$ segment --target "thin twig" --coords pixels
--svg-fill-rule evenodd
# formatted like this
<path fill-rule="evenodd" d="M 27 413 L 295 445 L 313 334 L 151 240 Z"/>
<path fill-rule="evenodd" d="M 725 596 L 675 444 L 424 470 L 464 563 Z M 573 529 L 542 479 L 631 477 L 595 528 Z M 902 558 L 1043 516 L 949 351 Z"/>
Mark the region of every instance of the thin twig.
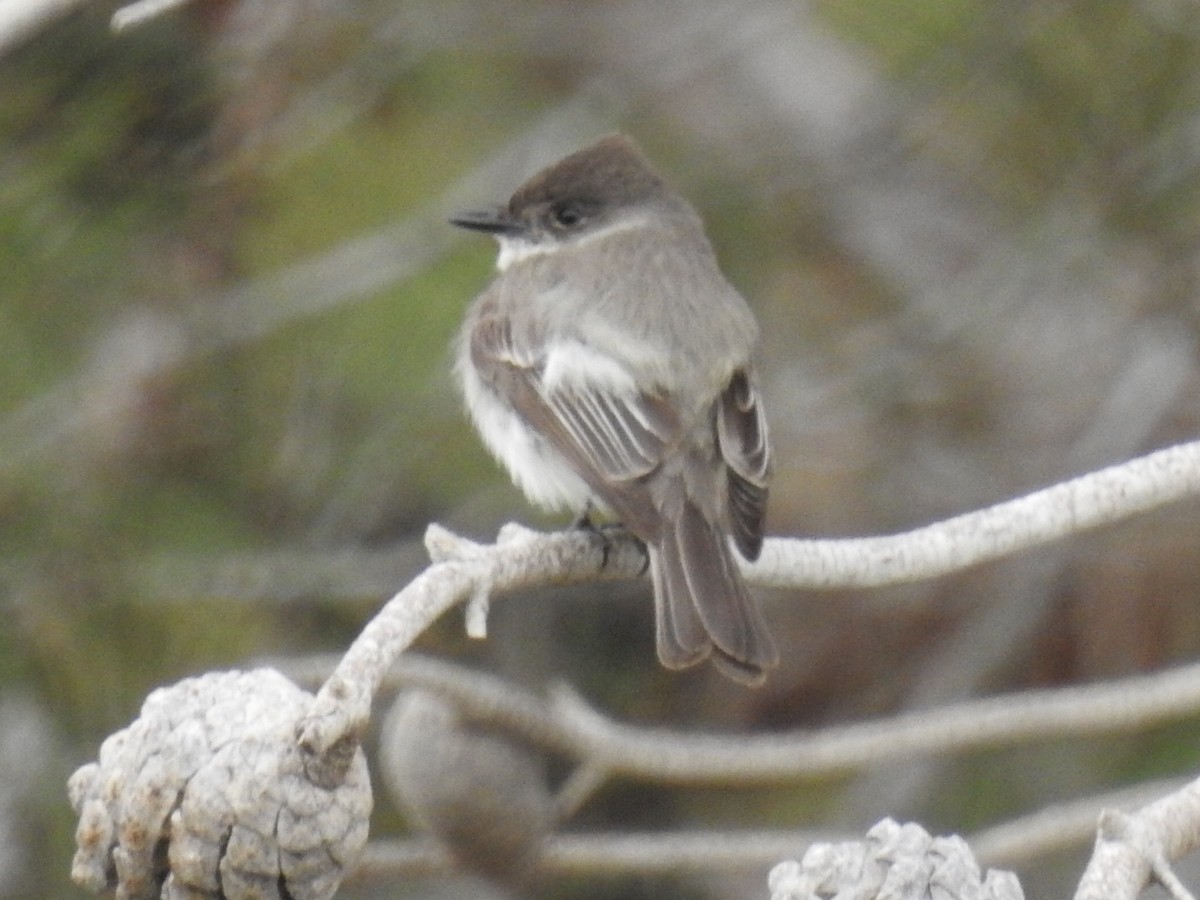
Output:
<path fill-rule="evenodd" d="M 801 857 L 809 844 L 818 841 L 847 840 L 850 835 L 834 835 L 827 831 L 786 829 L 745 831 L 733 830 L 625 834 L 615 833 L 556 835 L 548 839 L 539 864 L 541 873 L 557 875 L 609 872 L 656 874 L 703 871 L 726 871 L 770 865 L 784 859 Z M 980 864 L 988 866 L 1010 866 L 1030 862 L 1058 850 L 1082 845 L 1092 837 L 1101 808 L 1138 805 L 1180 786 L 1178 782 L 1155 782 L 1090 796 L 1006 821 L 966 838 Z M 368 845 L 356 870 L 347 877 L 349 883 L 409 876 L 445 875 L 458 870 L 447 852 L 430 839 L 375 840 Z"/>
<path fill-rule="evenodd" d="M 545 700 L 492 675 L 414 653 L 405 655 L 388 674 L 385 685 L 392 689 L 411 686 L 432 690 L 452 701 L 464 717 L 504 729 L 532 744 L 622 777 L 685 783 L 745 785 L 785 780 L 826 778 L 868 765 L 925 755 L 949 755 L 1023 743 L 1133 732 L 1190 716 L 1200 710 L 1200 664 L 1093 685 L 1037 691 L 973 701 L 866 722 L 816 730 L 803 729 L 765 735 L 690 733 L 679 729 L 645 728 L 616 722 L 588 707 L 580 697 L 561 688 L 556 699 Z M 300 682 L 320 682 L 331 665 L 324 657 L 301 662 L 282 662 L 278 666 Z M 1132 800 L 1109 798 L 1108 805 L 1127 805 Z"/>
<path fill-rule="evenodd" d="M 1110 808 L 1134 809 L 1178 790 L 1187 780 L 1175 778 L 1137 784 L 1058 803 L 986 828 L 967 837 L 968 842 L 981 864 L 1008 867 L 1026 866 L 1034 861 L 1060 851 L 1084 845 L 1093 839 L 1102 810 Z"/>
<path fill-rule="evenodd" d="M 556 835 L 548 839 L 539 859 L 539 873 L 546 875 L 576 875 L 602 873 L 681 874 L 705 871 L 764 868 L 788 857 L 799 857 L 812 841 L 840 839 L 824 831 L 775 831 L 732 831 Z M 399 875 L 445 875 L 459 870 L 446 852 L 429 840 L 378 840 L 367 846 L 356 870 L 347 877 L 345 884 L 394 879 Z"/>

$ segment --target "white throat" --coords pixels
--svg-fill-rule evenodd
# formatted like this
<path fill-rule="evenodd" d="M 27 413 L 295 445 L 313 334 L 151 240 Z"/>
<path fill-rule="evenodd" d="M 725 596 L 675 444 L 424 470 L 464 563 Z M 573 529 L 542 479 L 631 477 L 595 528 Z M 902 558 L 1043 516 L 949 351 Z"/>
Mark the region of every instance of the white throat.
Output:
<path fill-rule="evenodd" d="M 505 271 L 513 264 L 533 257 L 546 255 L 555 251 L 558 247 L 552 243 L 536 243 L 523 238 L 501 235 L 496 238 L 499 245 L 499 251 L 495 267 L 501 272 Z"/>

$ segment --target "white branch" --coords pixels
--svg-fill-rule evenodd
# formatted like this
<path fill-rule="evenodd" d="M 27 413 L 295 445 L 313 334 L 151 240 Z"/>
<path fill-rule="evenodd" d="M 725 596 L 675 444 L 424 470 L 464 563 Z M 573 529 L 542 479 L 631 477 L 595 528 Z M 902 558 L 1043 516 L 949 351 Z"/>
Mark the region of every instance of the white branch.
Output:
<path fill-rule="evenodd" d="M 813 842 L 848 839 L 820 830 L 781 829 L 777 830 L 724 830 L 683 832 L 556 834 L 548 836 L 539 859 L 539 870 L 545 875 L 586 874 L 619 872 L 644 874 L 706 870 L 723 871 L 756 867 L 800 854 Z M 980 863 L 989 866 L 1017 866 L 1060 850 L 1082 845 L 1095 833 L 1097 817 L 1104 807 L 1141 805 L 1179 786 L 1175 783 L 1153 782 L 1060 804 L 995 825 L 965 839 Z M 390 881 L 400 877 L 443 875 L 458 871 L 458 866 L 443 845 L 426 837 L 371 840 L 344 884 Z"/>
<path fill-rule="evenodd" d="M 1076 900 L 1134 900 L 1152 879 L 1158 880 L 1178 900 L 1186 900 L 1190 896 L 1171 871 L 1169 864 L 1200 846 L 1200 780 L 1195 780 L 1174 792 L 1130 814 L 1110 810 L 1101 815 L 1099 832 L 1092 857 L 1075 893 Z"/>
<path fill-rule="evenodd" d="M 936 577 L 1136 515 L 1200 493 L 1200 442 L 1188 442 L 1069 480 L 1026 496 L 900 534 L 880 537 L 826 540 L 775 539 L 766 541 L 761 558 L 747 569 L 757 584 L 778 587 L 832 588 L 881 586 Z"/>
<path fill-rule="evenodd" d="M 390 674 L 393 684 L 426 688 L 447 698 L 470 719 L 498 726 L 538 745 L 621 776 L 679 783 L 757 784 L 784 780 L 826 778 L 866 766 L 922 755 L 947 755 L 1060 738 L 1132 732 L 1195 715 L 1200 709 L 1200 664 L 1108 683 L 1040 691 L 966 702 L 862 723 L 812 730 L 803 729 L 766 735 L 691 734 L 677 729 L 644 728 L 615 722 L 587 706 L 579 696 L 562 689 L 548 701 L 486 674 L 414 654 L 401 659 Z M 309 680 L 302 669 L 285 664 L 281 667 L 300 680 Z"/>
<path fill-rule="evenodd" d="M 747 566 L 747 574 L 755 583 L 779 587 L 875 586 L 934 577 L 1125 518 L 1200 492 L 1200 442 L 1190 442 L 1095 472 L 1005 503 L 901 534 L 883 537 L 836 540 L 768 539 L 759 562 Z M 426 544 L 435 563 L 391 599 L 363 631 L 321 691 L 298 735 L 306 751 L 321 757 L 340 742 L 360 733 L 368 721 L 371 703 L 387 671 L 405 648 L 447 609 L 465 600 L 543 584 L 638 576 L 646 567 L 641 545 L 627 535 L 598 536 L 581 531 L 545 534 L 507 525 L 494 545 L 475 544 L 434 525 L 427 530 Z"/>
<path fill-rule="evenodd" d="M 402 651 L 448 608 L 477 595 L 483 586 L 496 594 L 539 584 L 588 580 L 600 577 L 633 577 L 645 566 L 642 549 L 631 537 L 604 537 L 582 530 L 547 535 L 508 525 L 494 545 L 481 545 L 458 537 L 434 524 L 427 530 L 426 543 L 434 563 L 391 599 L 361 633 L 319 693 L 309 715 L 297 733 L 304 750 L 321 757 L 349 736 L 359 734 L 367 725 L 372 701 L 385 675 Z"/>
<path fill-rule="evenodd" d="M 702 735 L 618 724 L 585 707 L 577 696 L 555 703 L 516 688 L 497 677 L 413 653 L 401 659 L 388 676 L 389 687 L 421 687 L 445 697 L 468 720 L 505 731 L 533 745 L 572 757 L 595 776 L 592 791 L 613 775 L 665 782 L 743 785 L 835 776 L 847 770 L 902 759 L 967 752 L 1034 741 L 1137 731 L 1200 712 L 1200 664 L 1104 684 L 1024 693 L 819 731 L 798 730 L 774 735 Z M 1018 864 L 1061 848 L 1077 846 L 1093 835 L 1100 812 L 1107 808 L 1136 808 L 1179 788 L 1179 781 L 1156 781 L 1057 804 L 977 833 L 968 840 L 978 858 L 989 866 Z M 319 683 L 332 665 L 326 657 L 282 665 L 299 682 Z M 397 872 L 424 871 L 420 862 L 408 861 Z"/>
<path fill-rule="evenodd" d="M 466 695 L 485 702 L 481 710 L 521 733 L 527 727 L 592 767 L 580 794 L 616 772 L 672 782 L 717 780 L 733 784 L 837 772 L 898 755 L 954 752 L 987 744 L 1141 727 L 1200 707 L 1200 665 L 1105 686 L 1081 687 L 988 700 L 813 733 L 730 738 L 714 735 L 684 737 L 664 730 L 641 730 L 611 722 L 563 690 L 548 705 L 478 681 Z M 326 791 L 357 784 L 352 767 L 362 768 L 360 744 L 378 690 L 402 651 L 452 604 L 540 584 L 638 576 L 645 567 L 644 547 L 628 535 L 573 531 L 547 535 L 507 525 L 494 545 L 480 545 L 431 525 L 425 543 L 434 563 L 399 593 L 368 624 L 311 703 L 300 703 L 279 722 L 294 722 L 305 778 L 291 781 Z M 941 573 L 1140 512 L 1196 491 L 1198 443 L 1168 449 L 980 512 L 905 534 L 865 541 L 770 541 L 768 560 L 748 572 L 755 580 L 768 583 L 875 584 Z M 1186 891 L 1171 872 L 1168 863 L 1192 847 L 1200 830 L 1199 781 L 1131 816 L 1107 814 L 1092 865 L 1080 886 L 1080 898 L 1133 896 L 1152 874 L 1185 900 Z M 144 871 L 110 869 L 112 842 L 141 847 L 112 826 L 121 817 L 102 802 L 105 758 L 98 765 L 83 767 L 72 781 L 72 799 L 82 818 L 77 878 L 93 886 L 144 879 Z M 178 773 L 167 773 L 165 798 L 178 782 L 200 784 L 186 775 L 199 759 L 192 754 Z M 136 772 L 141 762 L 109 751 L 113 765 Z M 161 825 L 160 807 L 148 804 L 149 821 Z M 167 727 L 174 728 L 175 704 L 168 704 Z M 814 552 L 789 560 L 788 549 Z M 211 875 L 208 865 L 196 870 L 201 881 Z M 874 573 L 844 583 L 856 570 Z M 846 565 L 858 552 L 858 570 Z M 934 864 L 929 877 L 942 877 Z"/>
<path fill-rule="evenodd" d="M 648 874 L 688 873 L 758 868 L 797 854 L 814 841 L 831 839 L 828 832 L 784 831 L 706 831 L 585 834 L 565 834 L 548 837 L 537 863 L 541 874 L 562 876 L 614 872 Z M 358 866 L 343 882 L 347 885 L 369 881 L 391 881 L 400 876 L 447 874 L 458 870 L 450 856 L 441 846 L 426 840 L 382 840 L 371 842 L 361 856 Z"/>
<path fill-rule="evenodd" d="M 968 842 L 980 860 L 989 865 L 1020 866 L 1062 851 L 1083 846 L 1094 838 L 1101 814 L 1106 808 L 1135 809 L 1179 789 L 1187 780 L 1177 778 L 1141 783 L 1050 805 L 1046 807 L 988 827 L 969 836 Z"/>
<path fill-rule="evenodd" d="M 137 0 L 116 10 L 111 18 L 110 27 L 117 32 L 133 26 L 139 25 L 148 20 L 170 10 L 183 5 L 190 0 Z"/>

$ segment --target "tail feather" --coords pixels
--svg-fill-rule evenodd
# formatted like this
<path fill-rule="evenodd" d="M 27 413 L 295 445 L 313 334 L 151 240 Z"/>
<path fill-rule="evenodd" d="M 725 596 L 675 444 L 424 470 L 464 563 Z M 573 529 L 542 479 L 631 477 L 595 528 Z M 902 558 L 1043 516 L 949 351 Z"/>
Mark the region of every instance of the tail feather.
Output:
<path fill-rule="evenodd" d="M 699 663 L 711 653 L 712 643 L 691 599 L 680 555 L 671 547 L 667 548 L 651 546 L 649 550 L 656 609 L 656 629 L 658 656 L 664 666 L 671 669 L 682 669 Z"/>
<path fill-rule="evenodd" d="M 759 610 L 748 593 L 727 538 L 688 500 L 677 519 L 669 523 L 651 554 L 657 608 L 659 656 L 665 667 L 681 668 L 699 661 L 712 652 L 715 664 L 728 676 L 742 683 L 761 684 L 767 670 L 778 664 L 778 653 Z"/>

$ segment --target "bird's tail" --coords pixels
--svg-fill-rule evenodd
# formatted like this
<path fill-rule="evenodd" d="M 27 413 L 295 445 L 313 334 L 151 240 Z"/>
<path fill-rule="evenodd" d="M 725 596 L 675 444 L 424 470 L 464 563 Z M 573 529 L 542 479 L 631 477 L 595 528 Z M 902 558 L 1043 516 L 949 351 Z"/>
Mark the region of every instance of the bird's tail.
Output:
<path fill-rule="evenodd" d="M 674 522 L 666 523 L 660 539 L 649 547 L 657 616 L 657 642 L 659 658 L 665 667 L 677 670 L 697 663 L 711 654 L 715 665 L 730 678 L 748 685 L 761 685 L 768 670 L 778 664 L 778 652 L 755 601 L 749 595 L 727 538 L 689 499 Z"/>

